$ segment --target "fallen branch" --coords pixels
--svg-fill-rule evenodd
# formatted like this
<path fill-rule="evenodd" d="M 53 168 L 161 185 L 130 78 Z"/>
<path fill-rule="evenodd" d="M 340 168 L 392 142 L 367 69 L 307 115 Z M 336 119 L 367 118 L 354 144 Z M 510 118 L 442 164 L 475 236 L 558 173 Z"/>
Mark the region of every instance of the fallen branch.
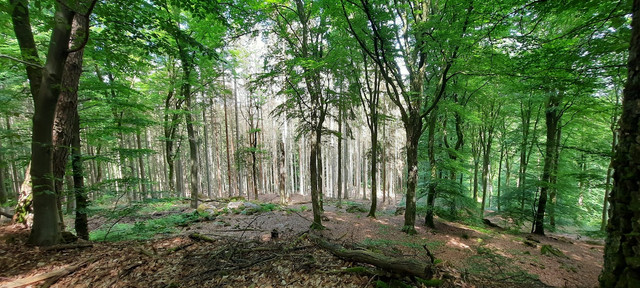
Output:
<path fill-rule="evenodd" d="M 46 288 L 56 283 L 60 279 L 74 272 L 88 263 L 93 262 L 95 259 L 90 259 L 75 265 L 67 265 L 52 271 L 36 275 L 21 279 L 15 280 L 9 283 L 3 284 L 2 282 L 2 287 L 9 288 L 13 288 L 25 286 L 45 280 L 48 280 L 41 286 Z"/>
<path fill-rule="evenodd" d="M 188 237 L 193 240 L 200 241 L 208 242 L 211 243 L 215 243 L 216 241 L 216 240 L 198 233 L 191 233 L 193 234 L 189 234 Z"/>
<path fill-rule="evenodd" d="M 347 249 L 339 245 L 331 243 L 316 235 L 309 234 L 309 239 L 322 248 L 328 251 L 334 255 L 347 261 L 370 264 L 375 266 L 380 269 L 396 274 L 407 276 L 414 276 L 426 279 L 431 279 L 434 273 L 432 263 L 397 257 L 392 257 L 365 250 L 353 250 Z"/>
<path fill-rule="evenodd" d="M 485 218 L 483 219 L 482 220 L 485 225 L 486 225 L 490 227 L 502 229 L 504 228 L 490 221 L 489 219 Z"/>

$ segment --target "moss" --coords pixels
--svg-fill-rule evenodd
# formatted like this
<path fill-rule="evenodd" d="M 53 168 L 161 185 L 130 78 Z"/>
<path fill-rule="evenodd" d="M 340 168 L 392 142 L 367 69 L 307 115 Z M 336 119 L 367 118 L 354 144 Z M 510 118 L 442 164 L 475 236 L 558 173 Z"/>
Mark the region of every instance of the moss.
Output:
<path fill-rule="evenodd" d="M 628 265 L 630 267 L 634 269 L 640 269 L 640 257 L 627 257 L 626 256 L 625 261 Z"/>
<path fill-rule="evenodd" d="M 550 254 L 558 257 L 567 258 L 567 257 L 563 252 L 558 249 L 553 247 L 550 245 L 542 245 L 541 250 L 541 254 L 543 255 Z"/>
<path fill-rule="evenodd" d="M 417 232 L 413 226 L 410 226 L 404 225 L 401 231 L 407 233 L 409 235 L 416 235 L 417 233 Z"/>

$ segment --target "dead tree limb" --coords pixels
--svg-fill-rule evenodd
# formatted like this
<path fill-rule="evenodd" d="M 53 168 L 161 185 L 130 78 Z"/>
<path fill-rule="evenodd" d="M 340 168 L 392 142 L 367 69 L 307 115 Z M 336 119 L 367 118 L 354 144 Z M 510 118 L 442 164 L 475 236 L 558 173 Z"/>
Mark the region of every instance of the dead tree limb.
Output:
<path fill-rule="evenodd" d="M 95 259 L 90 259 L 75 265 L 67 265 L 52 271 L 20 279 L 7 283 L 1 283 L 2 287 L 9 288 L 20 287 L 25 286 L 39 282 L 44 280 L 48 280 L 41 287 L 48 287 L 54 284 L 60 279 L 74 272 L 88 263 L 95 261 Z"/>
<path fill-rule="evenodd" d="M 392 257 L 366 250 L 353 250 L 347 249 L 339 245 L 331 243 L 319 236 L 311 234 L 309 234 L 309 239 L 322 248 L 328 251 L 334 255 L 347 261 L 370 264 L 375 266 L 380 269 L 396 274 L 407 276 L 414 276 L 426 279 L 431 279 L 434 273 L 432 263 L 425 261 L 420 261 L 413 259 L 398 257 Z"/>

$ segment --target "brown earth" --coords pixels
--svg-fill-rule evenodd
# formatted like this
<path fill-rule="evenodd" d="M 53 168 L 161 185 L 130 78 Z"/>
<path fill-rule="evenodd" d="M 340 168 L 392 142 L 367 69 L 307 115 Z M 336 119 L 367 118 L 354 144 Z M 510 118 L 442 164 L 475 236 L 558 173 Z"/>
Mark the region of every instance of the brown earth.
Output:
<path fill-rule="evenodd" d="M 52 283 L 52 287 L 376 287 L 376 280 L 389 281 L 384 275 L 344 272 L 344 268 L 366 265 L 344 261 L 317 247 L 305 237 L 311 222 L 311 212 L 300 208 L 309 200 L 299 195 L 291 198 L 293 210 L 271 211 L 252 215 L 224 214 L 213 220 L 195 223 L 182 229 L 178 234 L 161 236 L 147 241 L 97 242 L 91 247 L 56 251 L 24 246 L 29 232 L 18 225 L 4 225 L 0 227 L 0 287 L 5 287 L 14 281 L 49 272 L 68 266 L 79 265 Z M 429 262 L 425 248 L 438 258 L 436 278 L 444 280 L 443 287 L 594 287 L 598 285 L 597 278 L 602 268 L 603 246 L 597 243 L 571 239 L 563 235 L 534 236 L 526 234 L 513 235 L 496 228 L 475 228 L 438 219 L 435 230 L 416 225 L 417 235 L 409 236 L 399 231 L 404 219 L 402 215 L 394 215 L 395 206 L 382 207 L 377 219 L 367 218 L 365 213 L 349 213 L 327 203 L 324 223 L 327 229 L 319 233 L 334 242 L 355 249 L 365 249 L 395 257 L 407 257 Z M 558 256 L 541 253 L 542 245 L 550 245 L 563 253 Z M 260 201 L 267 202 L 279 201 L 276 195 L 263 195 Z M 94 217 L 89 225 L 97 228 L 104 219 Z M 189 237 L 195 233 L 210 241 L 199 241 Z M 405 278 L 403 282 L 418 286 L 422 285 Z M 271 239 L 273 230 L 278 231 L 278 239 Z M 51 284 L 41 281 L 31 288 Z"/>

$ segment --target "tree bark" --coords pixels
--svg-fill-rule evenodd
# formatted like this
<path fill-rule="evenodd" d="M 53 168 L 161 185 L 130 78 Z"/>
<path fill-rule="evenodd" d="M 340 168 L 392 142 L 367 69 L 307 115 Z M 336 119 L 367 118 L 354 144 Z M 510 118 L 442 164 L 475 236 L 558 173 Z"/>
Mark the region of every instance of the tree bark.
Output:
<path fill-rule="evenodd" d="M 58 3 L 54 17 L 56 25 L 53 30 L 46 61 L 41 84 L 37 96 L 34 94 L 34 109 L 33 122 L 31 168 L 34 216 L 34 222 L 28 242 L 33 245 L 44 246 L 58 244 L 61 240 L 60 220 L 58 213 L 57 197 L 52 179 L 53 172 L 52 159 L 52 132 L 56 106 L 61 89 L 63 69 L 68 55 L 68 45 L 71 33 L 72 20 L 74 15 L 65 5 Z"/>
<path fill-rule="evenodd" d="M 198 208 L 198 196 L 200 188 L 200 178 L 198 160 L 198 156 L 197 137 L 196 132 L 193 126 L 194 119 L 193 114 L 193 108 L 191 88 L 191 75 L 193 68 L 193 55 L 189 55 L 188 51 L 178 43 L 180 51 L 180 59 L 182 64 L 183 76 L 181 88 L 181 92 L 182 96 L 185 100 L 185 119 L 188 137 L 190 161 L 190 192 L 191 200 L 190 207 L 194 209 Z M 178 42 L 181 40 L 176 37 L 176 41 Z"/>
<path fill-rule="evenodd" d="M 320 131 L 314 131 L 314 135 L 312 136 L 310 154 L 309 159 L 310 171 L 311 193 L 313 216 L 313 222 L 311 226 L 312 229 L 323 229 L 322 220 L 322 210 L 320 206 L 320 198 L 318 189 L 317 164 L 317 151 L 319 147 L 318 143 L 321 141 Z"/>
<path fill-rule="evenodd" d="M 435 228 L 434 217 L 434 213 L 436 194 L 436 188 L 438 179 L 437 170 L 437 166 L 435 156 L 435 126 L 437 118 L 435 109 L 431 114 L 429 118 L 428 129 L 428 139 L 427 143 L 428 147 L 427 150 L 430 169 L 430 176 L 428 189 L 427 202 L 427 210 L 425 218 L 425 225 L 430 228 Z"/>
<path fill-rule="evenodd" d="M 308 237 L 319 246 L 336 256 L 350 262 L 356 262 L 370 264 L 382 269 L 398 275 L 405 276 L 419 277 L 425 279 L 431 279 L 434 273 L 433 264 L 426 261 L 421 261 L 399 257 L 391 257 L 365 250 L 351 250 L 329 242 L 318 236 L 312 235 Z"/>
<path fill-rule="evenodd" d="M 5 176 L 4 171 L 0 171 L 0 206 L 2 206 L 2 204 L 6 203 L 8 197 L 7 196 L 6 188 L 5 183 Z M 0 156 L 0 165 L 2 166 L 6 165 L 5 160 L 4 162 L 4 158 L 1 153 Z M 1 142 L 0 140 L 0 150 L 1 148 Z"/>
<path fill-rule="evenodd" d="M 228 189 L 228 197 L 234 197 L 234 190 L 235 185 L 232 179 L 232 166 L 230 154 L 229 127 L 228 122 L 227 95 L 223 95 L 224 111 L 225 131 L 226 151 L 227 167 Z"/>
<path fill-rule="evenodd" d="M 343 165 L 343 153 L 342 144 L 344 135 L 343 132 L 343 109 L 339 108 L 338 123 L 338 139 L 337 150 L 338 156 L 337 154 L 338 159 L 337 168 L 337 185 L 338 183 L 337 192 L 338 202 L 337 206 L 339 209 L 342 205 L 342 197 L 344 184 L 343 181 L 343 173 L 342 169 Z"/>
<path fill-rule="evenodd" d="M 402 231 L 410 235 L 414 235 L 417 233 L 415 229 L 416 207 L 416 192 L 418 172 L 418 144 L 422 131 L 422 118 L 416 113 L 406 121 L 404 125 L 406 133 L 407 166 L 408 168 L 406 202 L 406 206 Z"/>
<path fill-rule="evenodd" d="M 78 237 L 82 239 L 88 240 L 89 236 L 87 216 L 88 200 L 84 185 L 83 161 L 81 155 L 81 146 L 79 122 L 79 118 L 76 109 L 76 113 L 73 130 L 72 153 L 72 165 L 75 201 L 76 201 L 75 228 Z"/>
<path fill-rule="evenodd" d="M 556 141 L 559 117 L 558 109 L 562 99 L 562 91 L 557 94 L 550 95 L 546 106 L 545 117 L 547 130 L 546 135 L 547 136 L 545 148 L 544 165 L 541 180 L 540 195 L 539 197 L 537 210 L 535 216 L 533 233 L 535 234 L 544 235 L 544 217 L 547 205 L 548 195 L 551 184 L 552 173 L 554 173 L 553 167 L 556 155 L 557 148 L 556 150 L 557 141 Z"/>
<path fill-rule="evenodd" d="M 278 144 L 278 175 L 279 179 L 278 184 L 278 188 L 280 197 L 280 201 L 283 205 L 287 203 L 287 200 L 285 186 L 286 181 L 285 176 L 286 173 L 285 160 L 286 157 L 285 152 L 284 142 L 280 138 Z"/>
<path fill-rule="evenodd" d="M 61 229 L 64 229 L 61 203 L 64 196 L 63 180 L 69 158 L 69 147 L 71 146 L 73 135 L 73 127 L 77 110 L 78 92 L 78 86 L 82 70 L 84 48 L 69 54 L 64 65 L 62 80 L 62 86 L 55 110 L 55 114 L 52 139 L 53 143 L 53 168 L 54 186 L 58 200 L 58 210 L 60 214 L 60 220 Z M 83 39 L 85 33 L 89 31 L 84 31 L 87 24 L 87 19 L 77 13 L 73 18 L 71 30 L 71 40 L 69 46 L 69 50 L 73 47 L 76 39 Z"/>
<path fill-rule="evenodd" d="M 628 68 L 627 82 L 624 90 L 622 104 L 622 115 L 620 119 L 619 140 L 616 150 L 613 167 L 615 171 L 613 175 L 614 183 L 610 198 L 610 217 L 607 229 L 607 236 L 604 259 L 604 269 L 600 277 L 600 287 L 640 287 L 640 224 L 640 171 L 640 109 L 640 0 L 633 0 L 632 32 Z"/>

